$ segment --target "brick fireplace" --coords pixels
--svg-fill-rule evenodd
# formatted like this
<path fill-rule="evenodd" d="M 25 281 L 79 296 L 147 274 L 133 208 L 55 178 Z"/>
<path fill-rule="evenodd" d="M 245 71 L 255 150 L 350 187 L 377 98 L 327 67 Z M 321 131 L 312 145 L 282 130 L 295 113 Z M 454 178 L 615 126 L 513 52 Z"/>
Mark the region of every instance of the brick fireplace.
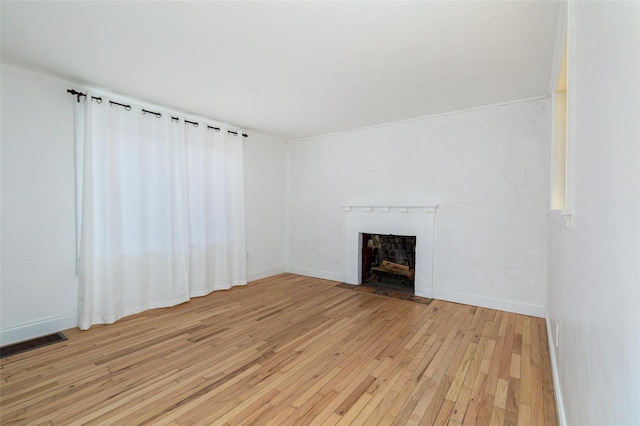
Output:
<path fill-rule="evenodd" d="M 369 244 L 365 240 L 365 236 L 376 234 L 415 237 L 415 259 L 414 291 L 415 295 L 423 297 L 432 297 L 433 293 L 434 252 L 435 236 L 435 220 L 438 206 L 342 206 L 346 214 L 346 242 L 345 283 L 359 285 L 363 283 L 363 244 Z"/>
<path fill-rule="evenodd" d="M 363 233 L 361 250 L 362 270 L 361 283 L 368 283 L 410 291 L 414 293 L 415 263 L 415 256 L 416 236 L 384 235 Z"/>

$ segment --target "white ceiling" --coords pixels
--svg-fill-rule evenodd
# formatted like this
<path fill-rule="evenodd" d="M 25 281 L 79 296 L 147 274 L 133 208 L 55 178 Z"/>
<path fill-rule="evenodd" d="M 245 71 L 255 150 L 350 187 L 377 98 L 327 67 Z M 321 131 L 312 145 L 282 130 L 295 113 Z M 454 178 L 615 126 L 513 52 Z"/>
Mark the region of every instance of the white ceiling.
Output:
<path fill-rule="evenodd" d="M 288 140 L 541 95 L 549 94 L 557 26 L 561 5 L 558 1 L 461 2 L 449 1 L 397 2 L 225 2 L 199 1 L 147 2 L 125 1 L 1 1 L 1 61 L 6 64 L 40 72 L 207 117 Z"/>

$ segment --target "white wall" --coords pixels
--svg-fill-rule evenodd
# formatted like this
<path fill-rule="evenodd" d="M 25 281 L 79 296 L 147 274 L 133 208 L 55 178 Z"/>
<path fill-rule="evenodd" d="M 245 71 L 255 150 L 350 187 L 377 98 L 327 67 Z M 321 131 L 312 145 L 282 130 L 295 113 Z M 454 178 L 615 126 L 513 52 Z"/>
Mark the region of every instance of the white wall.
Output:
<path fill-rule="evenodd" d="M 79 85 L 3 65 L 1 71 L 2 144 L 1 151 L 2 179 L 0 317 L 0 344 L 7 344 L 76 326 L 77 290 L 75 271 L 75 191 L 72 97 L 65 90 Z M 246 216 L 249 279 L 284 271 L 284 225 L 286 148 L 284 142 L 249 132 L 249 138 L 244 139 Z"/>
<path fill-rule="evenodd" d="M 72 97 L 66 93 L 64 82 L 3 66 L 1 70 L 2 146 L 2 204 L 1 229 L 2 251 L 1 256 L 0 311 L 1 340 L 2 344 L 75 326 L 77 285 L 75 275 L 75 189 Z"/>
<path fill-rule="evenodd" d="M 546 280 L 546 213 L 548 206 L 550 100 L 543 99 L 514 103 L 301 140 L 288 143 L 288 248 L 287 267 L 289 271 L 338 280 L 345 280 L 345 214 L 340 207 L 344 204 L 380 204 L 441 205 L 437 215 L 435 281 L 437 298 L 543 316 Z"/>
<path fill-rule="evenodd" d="M 286 205 L 285 200 L 286 158 L 286 146 L 284 141 L 257 134 L 250 132 L 249 138 L 244 139 L 246 227 L 249 281 L 284 272 L 285 268 L 285 219 Z"/>
<path fill-rule="evenodd" d="M 559 347 L 552 346 L 557 385 L 556 390 L 561 396 L 559 407 L 568 425 L 640 425 L 640 88 L 640 2 L 576 2 L 569 4 L 569 42 L 574 51 L 573 80 L 569 80 L 569 108 L 573 118 L 572 127 L 572 229 L 566 229 L 553 220 L 549 221 L 548 323 L 555 338 L 555 323 L 559 325 Z"/>

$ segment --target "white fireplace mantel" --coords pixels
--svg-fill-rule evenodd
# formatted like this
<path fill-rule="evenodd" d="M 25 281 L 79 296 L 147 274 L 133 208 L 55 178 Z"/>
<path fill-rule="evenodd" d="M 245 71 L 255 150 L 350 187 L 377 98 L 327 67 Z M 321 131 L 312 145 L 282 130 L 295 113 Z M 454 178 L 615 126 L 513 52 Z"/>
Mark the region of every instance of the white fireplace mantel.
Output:
<path fill-rule="evenodd" d="M 416 212 L 420 212 L 435 213 L 439 206 L 440 205 L 427 205 L 423 206 L 403 205 L 343 205 L 342 207 L 345 212 L 359 211 L 364 212 L 399 212 L 403 213 Z"/>
<path fill-rule="evenodd" d="M 403 205 L 342 205 L 343 211 L 347 213 L 346 232 L 345 283 L 361 285 L 362 265 L 362 255 L 361 250 L 363 233 L 374 234 L 416 236 L 415 294 L 424 297 L 433 297 L 434 281 L 433 283 L 435 254 L 435 224 L 436 212 L 440 205 Z"/>

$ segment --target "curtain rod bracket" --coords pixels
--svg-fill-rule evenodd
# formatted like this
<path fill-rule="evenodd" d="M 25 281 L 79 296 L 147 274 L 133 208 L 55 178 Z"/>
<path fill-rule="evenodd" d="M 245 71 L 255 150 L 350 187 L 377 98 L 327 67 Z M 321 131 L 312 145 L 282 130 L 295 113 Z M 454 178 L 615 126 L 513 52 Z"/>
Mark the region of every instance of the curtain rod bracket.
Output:
<path fill-rule="evenodd" d="M 77 101 L 79 104 L 80 100 L 80 97 L 85 96 L 86 98 L 86 94 L 79 92 L 73 89 L 68 89 L 67 92 L 77 97 Z"/>

